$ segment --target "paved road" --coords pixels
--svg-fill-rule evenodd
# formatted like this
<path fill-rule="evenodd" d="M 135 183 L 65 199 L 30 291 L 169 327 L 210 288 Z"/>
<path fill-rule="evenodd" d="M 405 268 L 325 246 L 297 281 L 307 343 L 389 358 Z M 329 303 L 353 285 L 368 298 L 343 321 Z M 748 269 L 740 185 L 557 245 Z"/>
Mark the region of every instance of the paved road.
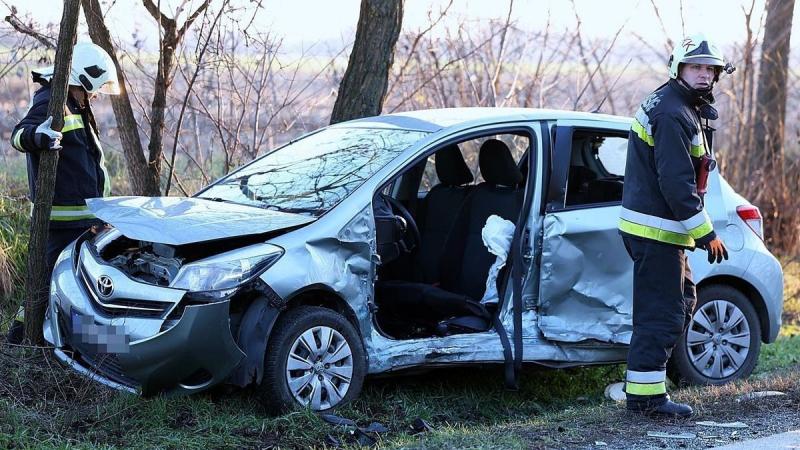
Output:
<path fill-rule="evenodd" d="M 758 449 L 762 450 L 783 449 L 800 449 L 800 429 L 758 439 L 750 440 L 718 447 L 711 450 L 745 450 Z"/>

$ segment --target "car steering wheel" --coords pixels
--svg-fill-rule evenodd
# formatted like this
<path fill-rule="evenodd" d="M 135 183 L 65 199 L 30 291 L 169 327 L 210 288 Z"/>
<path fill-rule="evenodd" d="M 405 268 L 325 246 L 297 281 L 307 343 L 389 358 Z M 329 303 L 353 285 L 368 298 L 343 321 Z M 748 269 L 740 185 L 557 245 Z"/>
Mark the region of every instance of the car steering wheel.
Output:
<path fill-rule="evenodd" d="M 421 241 L 421 236 L 417 225 L 413 217 L 406 207 L 396 199 L 385 194 L 384 197 L 391 207 L 396 217 L 402 221 L 404 226 L 404 232 L 402 241 L 404 253 L 410 253 Z"/>

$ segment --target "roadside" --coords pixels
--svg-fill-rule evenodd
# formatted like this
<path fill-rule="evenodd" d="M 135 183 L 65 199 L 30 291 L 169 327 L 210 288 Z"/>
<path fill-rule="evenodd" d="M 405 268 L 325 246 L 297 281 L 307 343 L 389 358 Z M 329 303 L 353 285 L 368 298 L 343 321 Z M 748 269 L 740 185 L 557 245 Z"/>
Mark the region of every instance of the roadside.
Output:
<path fill-rule="evenodd" d="M 628 414 L 623 406 L 603 397 L 605 385 L 623 379 L 624 365 L 556 370 L 528 367 L 524 370 L 520 392 L 507 392 L 502 387 L 502 368 L 438 370 L 419 375 L 369 380 L 358 402 L 336 411 L 337 420 L 302 410 L 279 417 L 265 417 L 250 390 L 229 392 L 221 389 L 193 397 L 144 399 L 107 390 L 60 367 L 46 350 L 11 347 L 0 339 L 0 448 L 170 448 L 179 449 L 352 447 L 361 445 L 385 448 L 625 448 L 708 448 L 800 429 L 800 263 L 795 261 L 784 266 L 786 276 L 784 325 L 777 343 L 763 346 L 757 369 L 750 379 L 719 387 L 689 388 L 671 391 L 674 399 L 692 404 L 698 413 L 689 421 L 656 421 Z M 747 393 L 775 391 L 785 394 L 741 400 Z M 742 423 L 738 428 L 697 425 L 701 422 Z"/>

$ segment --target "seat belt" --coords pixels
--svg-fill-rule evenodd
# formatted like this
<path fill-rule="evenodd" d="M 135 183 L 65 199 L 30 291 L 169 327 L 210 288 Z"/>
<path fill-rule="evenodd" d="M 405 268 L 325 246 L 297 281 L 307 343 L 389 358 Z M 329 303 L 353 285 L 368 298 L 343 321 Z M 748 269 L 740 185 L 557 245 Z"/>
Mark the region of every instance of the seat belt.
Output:
<path fill-rule="evenodd" d="M 507 332 L 500 318 L 500 314 L 505 301 L 507 284 L 509 276 L 514 272 L 514 267 L 517 265 L 514 251 L 509 256 L 511 266 L 511 270 L 505 270 L 501 286 L 502 292 L 499 296 L 498 306 L 493 318 L 494 327 L 500 338 L 503 349 L 504 357 L 504 373 L 506 390 L 519 390 L 518 379 L 518 375 L 514 356 L 508 336 Z M 514 317 L 515 329 L 516 327 L 516 308 L 515 306 Z M 516 230 L 515 233 L 515 238 L 512 242 L 512 249 L 516 240 Z M 514 290 L 512 286 L 512 297 L 514 294 Z M 515 339 L 515 348 L 517 348 L 517 344 Z M 516 337 L 516 329 L 513 336 Z M 521 349 L 521 339 L 519 346 Z"/>

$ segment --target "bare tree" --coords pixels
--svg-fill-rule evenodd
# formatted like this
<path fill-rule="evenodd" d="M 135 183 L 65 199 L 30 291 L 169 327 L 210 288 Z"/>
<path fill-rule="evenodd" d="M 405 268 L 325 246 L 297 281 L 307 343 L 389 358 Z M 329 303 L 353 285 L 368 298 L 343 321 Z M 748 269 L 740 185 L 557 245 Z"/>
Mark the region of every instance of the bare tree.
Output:
<path fill-rule="evenodd" d="M 784 238 L 793 239 L 797 230 L 785 229 L 781 215 L 780 206 L 787 202 L 781 196 L 788 195 L 786 190 L 783 146 L 784 142 L 784 128 L 786 112 L 788 68 L 791 32 L 794 4 L 794 0 L 770 0 L 767 5 L 767 15 L 761 55 L 756 104 L 754 139 L 755 144 L 751 151 L 750 168 L 761 168 L 764 180 L 769 180 L 761 191 L 759 202 L 767 220 L 767 235 L 774 241 L 781 242 Z"/>
<path fill-rule="evenodd" d="M 50 214 L 52 206 L 58 157 L 58 151 L 42 151 L 40 155 L 39 167 L 36 182 L 36 194 L 30 231 L 28 270 L 26 278 L 25 327 L 25 338 L 28 343 L 39 346 L 43 340 L 42 329 L 49 291 L 48 269 L 45 254 Z M 80 0 L 65 0 L 56 51 L 54 73 L 51 83 L 51 95 L 48 106 L 48 116 L 53 116 L 52 129 L 60 130 L 64 123 L 64 113 L 68 89 L 68 81 L 80 10 Z"/>
<path fill-rule="evenodd" d="M 103 48 L 111 57 L 115 65 L 121 90 L 120 94 L 116 96 L 111 96 L 111 104 L 115 116 L 120 137 L 121 146 L 125 155 L 127 171 L 133 194 L 137 195 L 156 196 L 160 194 L 158 177 L 149 176 L 148 165 L 145 158 L 136 120 L 130 100 L 124 74 L 115 52 L 108 29 L 105 24 L 101 8 L 98 0 L 81 0 L 90 35 L 94 43 Z"/>
<path fill-rule="evenodd" d="M 388 76 L 393 62 L 395 47 L 401 27 L 403 12 L 403 0 L 362 0 L 355 41 L 344 76 L 341 82 L 337 98 L 333 108 L 330 122 L 335 123 L 356 118 L 380 114 L 388 86 Z"/>
<path fill-rule="evenodd" d="M 183 25 L 179 27 L 176 18 L 167 17 L 152 0 L 142 0 L 146 9 L 159 25 L 159 57 L 150 117 L 150 141 L 148 147 L 148 156 L 149 180 L 145 183 L 160 186 L 161 163 L 163 156 L 163 136 L 165 121 L 165 114 L 167 95 L 173 79 L 175 59 L 175 52 L 185 36 L 187 31 L 192 24 L 209 5 L 210 0 L 203 1 L 187 18 Z"/>

